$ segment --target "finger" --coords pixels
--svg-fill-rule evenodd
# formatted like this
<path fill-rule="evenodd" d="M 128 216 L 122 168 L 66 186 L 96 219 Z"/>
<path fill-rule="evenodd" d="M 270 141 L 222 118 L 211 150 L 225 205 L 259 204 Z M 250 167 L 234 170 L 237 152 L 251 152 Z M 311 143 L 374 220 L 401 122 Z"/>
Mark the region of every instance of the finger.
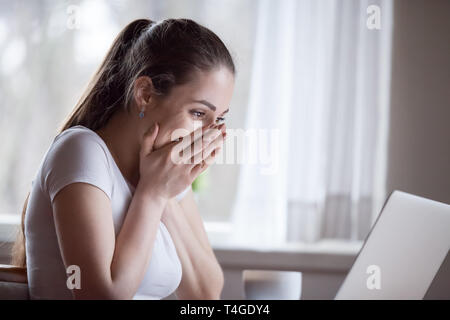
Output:
<path fill-rule="evenodd" d="M 217 129 L 221 131 L 223 139 L 225 139 L 226 135 L 227 135 L 226 130 L 226 124 L 224 123 L 222 124 L 218 126 L 217 125 Z"/>
<path fill-rule="evenodd" d="M 141 155 L 148 155 L 153 149 L 154 143 L 156 139 L 159 129 L 159 124 L 155 122 L 145 133 L 142 140 L 141 145 L 141 149 L 140 151 Z"/>
<path fill-rule="evenodd" d="M 221 132 L 223 136 L 226 132 L 226 125 L 227 124 L 223 123 L 219 125 L 215 125 L 211 128 L 221 131 Z"/>
<path fill-rule="evenodd" d="M 182 155 L 182 149 L 183 151 L 182 145 L 182 141 L 174 140 L 168 144 L 168 148 L 170 148 L 170 156 L 172 163 L 177 165 L 182 163 L 183 162 Z"/>
<path fill-rule="evenodd" d="M 205 160 L 214 150 L 215 149 L 219 147 L 222 147 L 224 141 L 222 136 L 220 132 L 219 132 L 217 136 L 212 142 L 208 144 L 204 144 L 204 146 L 202 150 L 193 156 L 187 161 L 184 163 L 188 163 L 194 165 L 201 163 L 201 161 Z"/>
<path fill-rule="evenodd" d="M 223 140 L 222 136 L 219 136 L 217 139 L 205 148 L 202 154 L 202 160 L 206 160 L 215 150 L 222 147 L 223 145 Z"/>
<path fill-rule="evenodd" d="M 211 125 L 206 125 L 202 127 L 200 127 L 196 129 L 188 135 L 183 137 L 179 137 L 182 139 L 181 144 L 182 148 L 184 149 L 191 145 L 193 142 L 194 141 L 203 136 L 203 135 L 207 130 L 207 129 L 211 127 Z"/>
<path fill-rule="evenodd" d="M 219 146 L 212 151 L 208 157 L 204 159 L 204 163 L 208 166 L 212 165 L 217 158 L 218 154 L 220 154 L 221 150 L 222 150 L 222 146 Z"/>
<path fill-rule="evenodd" d="M 222 139 L 222 132 L 216 129 L 208 129 L 208 132 L 201 138 L 197 140 L 187 148 L 182 151 L 182 161 L 185 163 L 197 163 L 203 159 L 202 156 L 204 150 L 211 144 L 216 143 L 217 139 Z"/>
<path fill-rule="evenodd" d="M 223 147 L 219 147 L 215 149 L 214 149 L 212 153 L 204 160 L 200 163 L 192 167 L 191 171 L 191 175 L 192 179 L 194 179 L 203 172 L 212 164 L 214 163 L 216 157 L 220 152 L 222 148 Z"/>
<path fill-rule="evenodd" d="M 218 129 L 222 131 L 222 133 L 226 133 L 226 124 L 224 123 L 220 125 L 219 124 Z"/>
<path fill-rule="evenodd" d="M 189 135 L 182 137 L 183 141 L 182 146 L 188 151 L 190 147 L 192 154 L 201 150 L 197 149 L 197 150 L 192 149 L 194 145 L 200 142 L 205 142 L 209 143 L 208 139 L 212 141 L 215 137 L 211 139 L 210 135 L 216 136 L 216 130 L 223 132 L 224 124 L 218 125 L 214 124 L 210 124 L 197 129 Z"/>
<path fill-rule="evenodd" d="M 198 176 L 200 174 L 205 170 L 207 166 L 202 162 L 202 164 L 198 164 L 193 167 L 192 168 L 190 172 L 191 178 L 192 181 L 196 179 Z"/>

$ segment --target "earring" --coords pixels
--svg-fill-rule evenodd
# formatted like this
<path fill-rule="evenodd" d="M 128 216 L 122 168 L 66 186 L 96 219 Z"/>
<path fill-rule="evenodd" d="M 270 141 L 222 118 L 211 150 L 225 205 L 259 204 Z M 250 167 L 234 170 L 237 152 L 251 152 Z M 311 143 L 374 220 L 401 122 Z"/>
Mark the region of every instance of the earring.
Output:
<path fill-rule="evenodd" d="M 139 114 L 139 118 L 142 119 L 144 116 L 144 111 L 141 111 Z"/>

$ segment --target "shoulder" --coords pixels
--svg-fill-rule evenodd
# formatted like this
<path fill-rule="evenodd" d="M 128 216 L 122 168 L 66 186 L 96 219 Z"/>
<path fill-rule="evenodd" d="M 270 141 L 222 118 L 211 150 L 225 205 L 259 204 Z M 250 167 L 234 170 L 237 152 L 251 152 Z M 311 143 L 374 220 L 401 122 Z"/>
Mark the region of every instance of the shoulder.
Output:
<path fill-rule="evenodd" d="M 64 131 L 57 135 L 53 141 L 53 145 L 56 150 L 63 148 L 66 149 L 87 149 L 91 151 L 97 151 L 102 152 L 106 154 L 104 147 L 104 143 L 102 139 L 93 131 L 85 127 L 79 126 L 75 126 Z"/>
<path fill-rule="evenodd" d="M 88 161 L 93 160 L 97 161 L 102 160 L 108 165 L 108 161 L 105 146 L 100 137 L 93 131 L 87 128 L 79 126 L 70 128 L 62 132 L 55 137 L 45 157 L 44 162 L 46 166 L 54 164 L 55 161 L 66 164 L 76 161 Z"/>
<path fill-rule="evenodd" d="M 93 131 L 84 127 L 77 126 L 68 129 L 57 135 L 44 158 L 41 170 L 41 186 L 50 193 L 52 198 L 60 188 L 72 182 L 87 182 L 102 187 L 109 195 L 112 184 L 112 178 L 110 162 L 107 153 L 107 148 L 102 139 Z"/>

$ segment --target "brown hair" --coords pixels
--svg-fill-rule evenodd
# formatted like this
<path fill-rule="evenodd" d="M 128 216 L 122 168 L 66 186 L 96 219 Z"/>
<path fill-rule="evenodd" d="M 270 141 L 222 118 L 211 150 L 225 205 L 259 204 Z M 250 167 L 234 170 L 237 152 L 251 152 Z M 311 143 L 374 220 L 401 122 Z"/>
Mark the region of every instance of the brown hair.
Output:
<path fill-rule="evenodd" d="M 154 93 L 162 97 L 167 96 L 173 87 L 188 82 L 194 75 L 196 71 L 209 71 L 221 66 L 227 68 L 234 76 L 235 70 L 233 60 L 227 48 L 217 35 L 207 28 L 189 19 L 168 19 L 157 22 L 146 19 L 139 19 L 130 23 L 118 34 L 100 66 L 90 81 L 85 91 L 71 113 L 68 118 L 60 128 L 59 133 L 75 125 L 82 125 L 92 130 L 96 130 L 103 127 L 117 110 L 124 108 L 129 112 L 132 101 L 132 93 L 135 80 L 141 76 L 149 76 L 153 83 Z M 12 265 L 26 267 L 24 220 L 30 193 L 28 193 L 23 207 L 21 227 L 12 251 Z"/>

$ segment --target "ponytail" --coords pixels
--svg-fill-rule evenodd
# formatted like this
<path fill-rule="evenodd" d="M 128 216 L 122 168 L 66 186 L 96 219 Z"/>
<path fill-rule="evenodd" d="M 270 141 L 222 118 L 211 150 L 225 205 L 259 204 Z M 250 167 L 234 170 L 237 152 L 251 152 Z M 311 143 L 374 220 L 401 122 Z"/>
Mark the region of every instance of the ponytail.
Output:
<path fill-rule="evenodd" d="M 74 110 L 59 130 L 59 133 L 75 125 L 83 125 L 94 130 L 98 129 L 104 125 L 115 111 L 117 106 L 121 105 L 121 98 L 120 94 L 125 91 L 123 90 L 124 81 L 120 77 L 121 65 L 128 50 L 144 30 L 150 26 L 153 22 L 147 19 L 140 19 L 134 21 L 128 25 L 118 34 L 100 66 L 89 82 L 85 91 L 80 99 L 75 106 Z M 26 267 L 25 230 L 25 218 L 30 192 L 28 192 L 21 214 L 21 224 L 14 243 L 11 254 L 11 264 L 20 267 Z"/>
<path fill-rule="evenodd" d="M 124 106 L 124 93 L 126 89 L 126 78 L 123 76 L 126 70 L 125 59 L 127 53 L 143 32 L 151 26 L 153 21 L 146 19 L 138 19 L 129 24 L 118 34 L 100 66 L 90 81 L 85 91 L 80 99 L 75 106 L 74 110 L 59 131 L 59 133 L 75 125 L 83 125 L 93 130 L 97 130 L 105 125 L 116 110 L 118 106 Z"/>

